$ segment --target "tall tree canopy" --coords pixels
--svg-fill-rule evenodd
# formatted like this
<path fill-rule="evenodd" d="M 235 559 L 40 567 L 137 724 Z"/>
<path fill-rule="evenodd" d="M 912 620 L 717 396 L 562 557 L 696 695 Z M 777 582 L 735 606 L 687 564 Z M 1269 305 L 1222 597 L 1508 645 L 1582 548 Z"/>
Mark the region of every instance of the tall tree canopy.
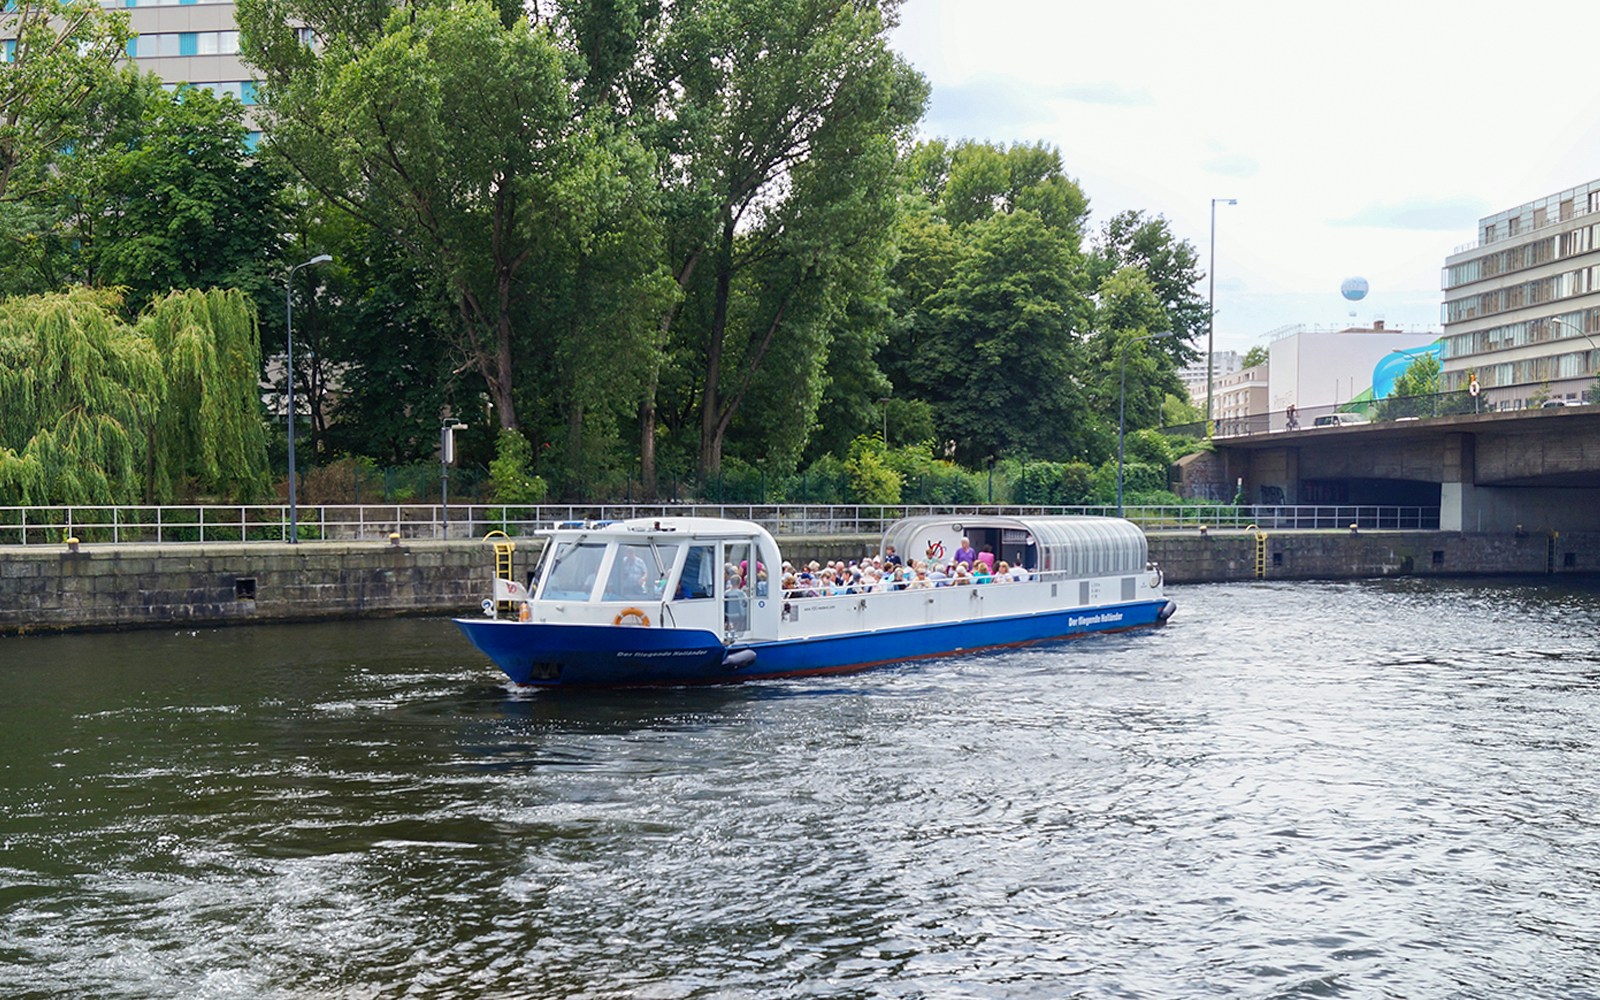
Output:
<path fill-rule="evenodd" d="M 897 323 L 880 359 L 898 395 L 922 399 L 931 404 L 940 441 L 955 441 L 955 454 L 969 464 L 997 456 L 1080 457 L 1089 446 L 1091 424 L 1082 379 L 1084 341 L 1091 323 L 1088 269 L 1080 248 L 1089 204 L 1076 183 L 1064 175 L 1058 152 L 1041 146 L 930 142 L 920 145 L 905 158 L 906 207 L 897 231 L 898 260 L 892 273 Z"/>
<path fill-rule="evenodd" d="M 599 244 L 608 246 L 606 226 L 638 219 L 614 204 L 634 196 L 640 164 L 617 137 L 600 135 L 575 114 L 567 82 L 565 56 L 547 29 L 533 25 L 515 8 L 477 0 L 446 0 L 436 3 L 331 7 L 316 0 L 244 0 L 237 9 L 248 60 L 265 74 L 262 111 L 269 153 L 281 157 L 329 201 L 399 241 L 415 265 L 442 274 L 453 292 L 458 319 L 456 345 L 462 363 L 482 375 L 501 426 L 518 427 L 518 356 L 554 357 L 555 347 L 539 320 Z M 631 302 L 652 280 L 635 269 L 621 275 L 612 301 Z M 301 25 L 314 31 L 319 50 L 302 43 Z M 627 234 L 647 243 L 653 239 L 646 226 Z M 635 353 L 624 349 L 608 356 L 626 358 Z"/>
<path fill-rule="evenodd" d="M 1193 245 L 1174 236 L 1165 217 L 1131 210 L 1118 213 L 1103 225 L 1090 259 L 1097 286 L 1104 283 L 1126 267 L 1141 270 L 1159 306 L 1160 315 L 1151 319 L 1150 331 L 1171 330 L 1174 336 L 1148 346 L 1171 357 L 1179 368 L 1200 356 L 1197 350 L 1198 337 L 1206 331 L 1207 303 L 1198 290 L 1202 275 L 1198 269 L 1198 253 Z"/>
<path fill-rule="evenodd" d="M 727 437 L 754 398 L 766 412 L 750 414 L 744 452 L 796 458 L 816 417 L 833 330 L 854 295 L 870 290 L 883 269 L 894 205 L 895 156 L 922 111 L 927 85 L 887 44 L 899 0 L 693 0 L 659 6 L 652 33 L 622 91 L 629 96 L 624 107 L 656 158 L 668 236 L 666 261 L 684 297 L 660 322 L 668 369 L 648 387 L 641 413 L 641 446 L 651 480 L 657 413 L 663 413 L 670 434 L 694 430 L 700 471 L 719 470 Z"/>

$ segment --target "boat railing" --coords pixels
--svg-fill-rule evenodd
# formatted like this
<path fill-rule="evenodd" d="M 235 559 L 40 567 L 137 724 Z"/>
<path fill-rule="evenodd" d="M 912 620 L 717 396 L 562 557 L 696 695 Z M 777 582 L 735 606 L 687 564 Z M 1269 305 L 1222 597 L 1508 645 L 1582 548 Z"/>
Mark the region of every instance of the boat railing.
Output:
<path fill-rule="evenodd" d="M 298 505 L 292 533 L 289 505 L 194 505 L 0 506 L 0 545 L 60 544 L 73 537 L 86 544 L 284 542 L 294 534 L 299 541 L 387 541 L 393 534 L 405 539 L 472 540 L 496 529 L 512 536 L 527 536 L 564 524 L 657 517 L 688 516 L 749 520 L 784 539 L 857 535 L 878 536 L 894 521 L 914 516 L 1116 516 L 1116 506 L 960 505 L 773 505 L 621 504 L 570 505 L 402 504 Z M 1198 527 L 1304 529 L 1348 528 L 1438 530 L 1438 506 L 1264 505 L 1185 504 L 1124 507 L 1122 515 L 1147 530 L 1184 530 Z"/>

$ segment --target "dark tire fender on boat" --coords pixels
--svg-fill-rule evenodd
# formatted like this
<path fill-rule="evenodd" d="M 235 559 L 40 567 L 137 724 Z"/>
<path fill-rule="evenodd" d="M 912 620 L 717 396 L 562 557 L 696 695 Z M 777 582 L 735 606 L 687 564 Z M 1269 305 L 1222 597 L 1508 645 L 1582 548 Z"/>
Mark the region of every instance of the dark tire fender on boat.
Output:
<path fill-rule="evenodd" d="M 755 650 L 746 648 L 741 650 L 730 652 L 725 655 L 722 665 L 729 670 L 738 670 L 751 666 L 756 662 L 757 654 Z"/>
<path fill-rule="evenodd" d="M 1158 622 L 1164 623 L 1174 614 L 1177 609 L 1176 603 L 1169 599 L 1158 613 Z"/>

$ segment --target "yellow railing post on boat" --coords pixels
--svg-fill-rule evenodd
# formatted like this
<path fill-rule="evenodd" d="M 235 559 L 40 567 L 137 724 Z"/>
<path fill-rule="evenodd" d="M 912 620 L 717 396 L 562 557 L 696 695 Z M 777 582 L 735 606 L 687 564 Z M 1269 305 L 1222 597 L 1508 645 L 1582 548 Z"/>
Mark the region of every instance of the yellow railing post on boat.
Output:
<path fill-rule="evenodd" d="M 485 534 L 484 541 L 491 541 L 495 552 L 495 575 L 497 579 L 512 581 L 512 556 L 516 543 L 503 531 L 497 529 Z M 511 601 L 499 601 L 496 607 L 497 613 L 511 610 Z"/>

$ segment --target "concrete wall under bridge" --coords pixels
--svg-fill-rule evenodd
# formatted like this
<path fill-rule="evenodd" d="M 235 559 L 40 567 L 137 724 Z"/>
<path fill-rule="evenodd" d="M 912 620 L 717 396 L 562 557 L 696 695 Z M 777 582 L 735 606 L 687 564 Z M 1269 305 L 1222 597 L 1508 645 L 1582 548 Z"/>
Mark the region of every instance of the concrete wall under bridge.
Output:
<path fill-rule="evenodd" d="M 1250 503 L 1439 506 L 1441 530 L 1488 533 L 1600 531 L 1600 405 L 1390 421 L 1352 426 L 1284 430 L 1215 440 L 1213 452 L 1190 456 L 1179 464 L 1185 492 L 1196 496 L 1232 496 L 1242 488 Z"/>
<path fill-rule="evenodd" d="M 130 545 L 0 547 L 0 634 L 92 629 L 260 623 L 410 614 L 477 615 L 493 574 L 492 549 L 479 541 L 382 543 L 378 542 Z M 1522 532 L 1479 534 L 1433 531 L 1184 531 L 1149 533 L 1150 556 L 1172 584 L 1268 579 L 1352 579 L 1406 575 L 1459 575 L 1600 573 L 1600 533 Z M 859 558 L 877 547 L 878 535 L 782 537 L 778 539 L 790 561 Z M 533 566 L 542 547 L 536 539 L 519 540 L 512 563 L 517 579 Z"/>

